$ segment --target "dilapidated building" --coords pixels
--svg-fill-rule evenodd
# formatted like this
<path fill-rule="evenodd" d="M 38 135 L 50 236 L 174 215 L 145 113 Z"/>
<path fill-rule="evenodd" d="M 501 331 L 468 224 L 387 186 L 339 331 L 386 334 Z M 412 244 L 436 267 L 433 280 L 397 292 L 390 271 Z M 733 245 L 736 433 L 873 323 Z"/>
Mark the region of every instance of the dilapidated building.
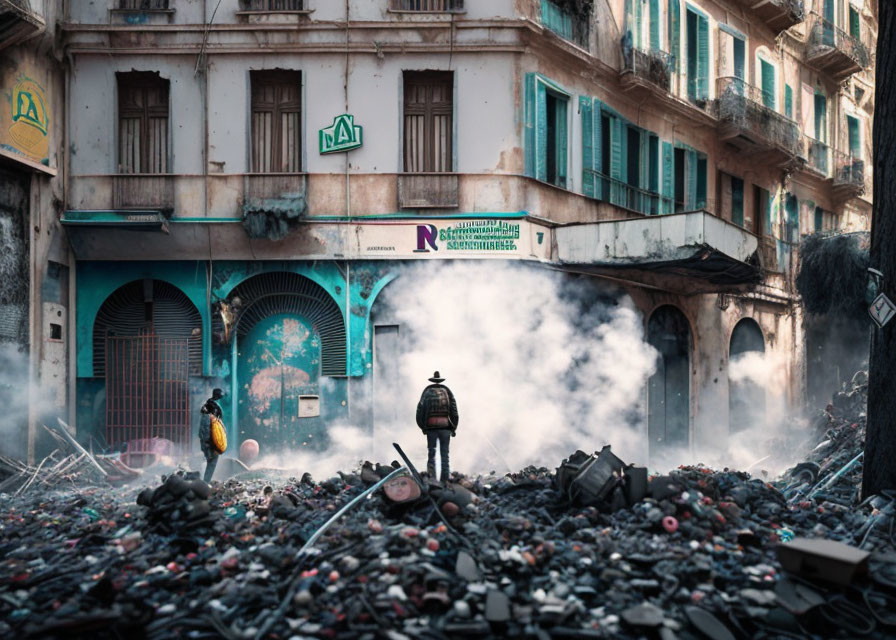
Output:
<path fill-rule="evenodd" d="M 64 142 L 65 192 L 62 219 L 73 253 L 72 406 L 79 436 L 113 444 L 157 435 L 189 445 L 199 402 L 213 385 L 230 391 L 224 417 L 235 438 L 253 437 L 271 445 L 299 446 L 326 440 L 327 425 L 338 418 L 372 423 L 367 400 L 395 333 L 375 322 L 377 298 L 408 260 L 516 260 L 549 266 L 620 284 L 643 315 L 647 339 L 662 354 L 658 370 L 647 386 L 649 451 L 658 456 L 666 447 L 721 443 L 739 424 L 735 408 L 756 398 L 727 380 L 729 357 L 752 350 L 776 353 L 785 370 L 787 403 L 799 406 L 805 392 L 803 320 L 791 281 L 801 234 L 868 228 L 875 4 L 872 0 L 487 0 L 99 0 L 65 3 L 61 27 L 66 66 Z"/>
<path fill-rule="evenodd" d="M 3 451 L 22 457 L 33 456 L 36 422 L 56 413 L 65 418 L 69 401 L 68 340 L 72 315 L 70 285 L 74 262 L 59 221 L 63 210 L 65 81 L 61 50 L 56 39 L 56 24 L 62 18 L 59 3 L 35 0 L 5 0 L 0 3 L 0 203 L 0 405 L 4 410 Z"/>

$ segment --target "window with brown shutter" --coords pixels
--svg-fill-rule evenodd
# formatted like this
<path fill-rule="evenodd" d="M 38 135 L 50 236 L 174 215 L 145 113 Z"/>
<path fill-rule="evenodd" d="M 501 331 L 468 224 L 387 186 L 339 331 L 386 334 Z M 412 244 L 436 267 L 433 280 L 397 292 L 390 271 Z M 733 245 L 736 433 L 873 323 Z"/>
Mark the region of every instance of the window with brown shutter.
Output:
<path fill-rule="evenodd" d="M 117 73 L 119 105 L 119 152 L 118 157 L 119 173 L 168 173 L 169 81 L 152 72 Z"/>
<path fill-rule="evenodd" d="M 272 71 L 251 71 L 252 113 L 251 136 L 251 172 L 256 173 L 288 173 L 301 171 L 301 71 L 272 70 Z"/>
<path fill-rule="evenodd" d="M 453 172 L 453 72 L 437 71 L 404 71 L 404 171 L 409 173 L 426 172 Z"/>

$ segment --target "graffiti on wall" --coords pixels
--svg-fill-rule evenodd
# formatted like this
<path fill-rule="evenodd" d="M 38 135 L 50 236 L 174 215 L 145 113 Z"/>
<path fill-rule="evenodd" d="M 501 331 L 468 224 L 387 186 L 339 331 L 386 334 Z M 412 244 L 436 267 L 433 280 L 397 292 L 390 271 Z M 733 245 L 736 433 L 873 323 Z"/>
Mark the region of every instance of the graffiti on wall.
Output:
<path fill-rule="evenodd" d="M 5 92 L 6 103 L 3 108 L 0 120 L 0 148 L 39 163 L 48 165 L 50 115 L 48 107 L 46 92 L 41 84 L 25 74 L 15 76 L 11 86 Z"/>

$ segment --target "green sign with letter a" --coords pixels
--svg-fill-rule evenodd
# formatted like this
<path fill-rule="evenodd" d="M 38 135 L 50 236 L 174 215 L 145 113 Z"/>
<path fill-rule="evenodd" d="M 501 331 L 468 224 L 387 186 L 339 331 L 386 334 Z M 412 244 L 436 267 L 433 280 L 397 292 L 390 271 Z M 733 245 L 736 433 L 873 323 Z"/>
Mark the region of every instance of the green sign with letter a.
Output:
<path fill-rule="evenodd" d="M 363 142 L 362 127 L 354 125 L 352 114 L 343 114 L 336 117 L 332 125 L 319 131 L 319 148 L 321 154 L 347 151 L 361 147 Z"/>

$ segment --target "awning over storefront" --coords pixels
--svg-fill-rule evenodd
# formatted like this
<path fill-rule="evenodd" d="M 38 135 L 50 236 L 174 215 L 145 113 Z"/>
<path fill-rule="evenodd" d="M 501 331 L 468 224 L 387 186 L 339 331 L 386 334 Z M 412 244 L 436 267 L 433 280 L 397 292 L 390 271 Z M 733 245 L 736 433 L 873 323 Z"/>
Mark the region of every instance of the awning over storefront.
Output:
<path fill-rule="evenodd" d="M 607 274 L 679 290 L 707 290 L 715 287 L 757 283 L 761 278 L 757 237 L 740 227 L 704 211 L 564 226 L 555 229 L 558 262 L 565 267 L 588 272 Z"/>

